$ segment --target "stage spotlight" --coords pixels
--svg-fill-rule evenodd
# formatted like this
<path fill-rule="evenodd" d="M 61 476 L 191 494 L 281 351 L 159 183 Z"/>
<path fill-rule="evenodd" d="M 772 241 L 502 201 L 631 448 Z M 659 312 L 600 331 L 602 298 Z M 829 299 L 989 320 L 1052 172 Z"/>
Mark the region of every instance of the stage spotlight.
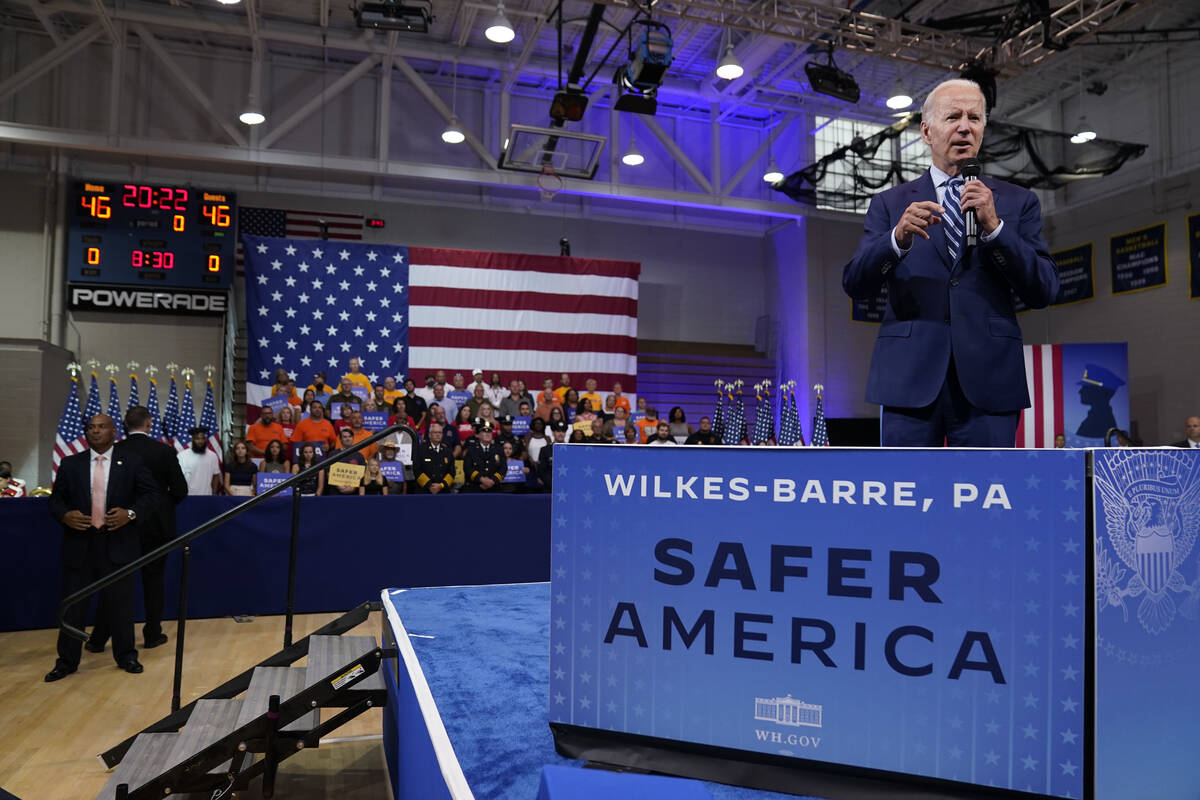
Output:
<path fill-rule="evenodd" d="M 638 166 L 645 162 L 644 156 L 636 146 L 635 139 L 631 138 L 630 146 L 622 156 L 622 163 L 628 166 Z"/>
<path fill-rule="evenodd" d="M 384 0 L 376 2 L 361 1 L 351 7 L 358 27 L 383 30 L 392 30 L 427 33 L 432 16 L 432 4 L 427 0 L 414 0 L 408 3 L 401 3 L 396 0 Z"/>
<path fill-rule="evenodd" d="M 767 170 L 762 177 L 763 181 L 767 183 L 773 184 L 779 181 L 783 180 L 784 176 L 773 157 L 772 157 Z"/>
<path fill-rule="evenodd" d="M 827 52 L 828 63 L 808 62 L 805 66 L 805 72 L 813 91 L 852 103 L 857 103 L 861 95 L 861 90 L 852 75 L 839 69 L 834 63 L 832 46 L 830 45 Z"/>
<path fill-rule="evenodd" d="M 515 31 L 505 14 L 503 2 L 497 4 L 496 12 L 490 24 L 485 30 L 485 37 L 490 41 L 501 44 L 507 44 L 515 39 Z"/>
<path fill-rule="evenodd" d="M 669 28 L 664 24 L 648 20 L 638 21 L 646 27 L 630 52 L 628 63 L 619 66 L 614 76 L 614 82 L 624 91 L 613 106 L 616 110 L 653 115 L 657 106 L 655 95 L 673 59 L 673 42 Z"/>
<path fill-rule="evenodd" d="M 455 115 L 451 119 L 446 129 L 442 132 L 441 137 L 444 142 L 450 144 L 459 144 L 465 141 L 465 134 L 462 129 L 458 119 Z"/>
<path fill-rule="evenodd" d="M 718 77 L 727 80 L 735 80 L 739 78 L 744 74 L 744 70 L 739 60 L 734 52 L 732 42 L 728 42 L 723 56 L 715 71 Z"/>

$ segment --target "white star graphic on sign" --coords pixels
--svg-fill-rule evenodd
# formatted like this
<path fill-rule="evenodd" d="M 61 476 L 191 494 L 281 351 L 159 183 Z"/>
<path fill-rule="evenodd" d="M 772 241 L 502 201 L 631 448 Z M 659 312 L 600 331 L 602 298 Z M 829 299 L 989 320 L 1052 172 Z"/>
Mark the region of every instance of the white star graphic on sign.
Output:
<path fill-rule="evenodd" d="M 377 348 L 377 344 L 373 342 L 369 342 L 367 345 L 368 352 L 374 353 Z"/>
<path fill-rule="evenodd" d="M 396 253 L 393 257 L 395 263 L 403 263 L 403 257 L 400 253 Z"/>
<path fill-rule="evenodd" d="M 341 342 L 340 345 L 342 352 L 350 352 L 350 344 L 347 342 Z"/>
<path fill-rule="evenodd" d="M 356 307 L 361 307 L 364 301 L 361 296 L 356 296 L 353 298 L 353 302 Z"/>
<path fill-rule="evenodd" d="M 276 322 L 272 324 L 272 328 L 274 333 L 280 333 L 283 331 L 283 327 L 282 323 Z"/>
<path fill-rule="evenodd" d="M 293 339 L 286 340 L 286 344 L 289 350 L 293 350 L 296 348 L 297 342 Z"/>
<path fill-rule="evenodd" d="M 390 269 L 385 266 L 380 269 L 380 273 L 381 277 L 386 278 L 390 276 Z"/>
<path fill-rule="evenodd" d="M 289 244 L 289 245 L 285 247 L 285 252 L 290 256 L 294 256 L 296 252 L 296 248 L 294 246 Z"/>
<path fill-rule="evenodd" d="M 276 291 L 271 294 L 272 300 L 276 302 L 281 301 L 282 297 L 282 293 Z"/>
<path fill-rule="evenodd" d="M 337 268 L 334 264 L 330 264 L 326 266 L 327 274 L 331 275 L 335 275 L 337 272 Z"/>
<path fill-rule="evenodd" d="M 259 285 L 266 285 L 268 282 L 268 276 L 264 275 L 258 275 L 257 278 Z"/>
<path fill-rule="evenodd" d="M 257 252 L 260 254 L 265 254 L 268 249 L 266 245 L 260 242 L 257 246 Z"/>
<path fill-rule="evenodd" d="M 276 259 L 269 263 L 274 271 L 280 271 L 282 264 L 283 263 Z"/>
<path fill-rule="evenodd" d="M 285 284 L 289 287 L 294 287 L 296 283 L 296 279 L 290 275 L 285 278 Z"/>
<path fill-rule="evenodd" d="M 314 351 L 319 352 L 323 351 L 324 345 L 323 341 L 317 341 L 313 343 Z"/>
<path fill-rule="evenodd" d="M 302 303 L 307 304 L 310 296 L 306 293 L 302 293 L 299 294 L 297 299 Z"/>
<path fill-rule="evenodd" d="M 260 349 L 264 349 L 269 346 L 269 340 L 265 337 L 261 337 L 258 342 Z"/>
<path fill-rule="evenodd" d="M 343 280 L 338 284 L 340 289 L 343 291 L 346 291 L 351 287 L 348 281 Z"/>
<path fill-rule="evenodd" d="M 305 325 L 300 325 L 299 332 L 303 335 L 308 335 L 310 331 L 309 326 Z"/>
<path fill-rule="evenodd" d="M 268 310 L 266 306 L 261 306 L 257 309 L 260 316 L 265 316 L 268 314 Z"/>
<path fill-rule="evenodd" d="M 323 283 L 319 278 L 312 281 L 312 288 L 315 290 L 319 290 L 323 287 Z"/>
<path fill-rule="evenodd" d="M 377 284 L 373 281 L 369 281 L 366 285 L 369 291 L 373 292 L 377 289 Z"/>
<path fill-rule="evenodd" d="M 360 326 L 356 326 L 353 330 L 356 337 L 361 337 L 364 331 Z"/>
<path fill-rule="evenodd" d="M 318 321 L 323 320 L 323 312 L 319 309 L 315 309 L 312 313 L 313 318 Z"/>
<path fill-rule="evenodd" d="M 295 318 L 297 312 L 294 307 L 290 307 L 285 310 L 285 315 L 289 318 Z"/>
<path fill-rule="evenodd" d="M 312 251 L 313 258 L 320 260 L 323 256 L 323 249 L 317 248 Z"/>
<path fill-rule="evenodd" d="M 380 360 L 380 366 L 385 369 L 390 368 L 390 359 L 385 358 Z"/>
<path fill-rule="evenodd" d="M 310 265 L 306 262 L 301 262 L 298 266 L 301 273 L 307 273 L 310 267 Z"/>
<path fill-rule="evenodd" d="M 311 359 L 307 356 L 301 357 L 301 366 L 308 367 L 311 363 Z"/>
<path fill-rule="evenodd" d="M 361 266 L 355 266 L 354 271 L 355 276 L 363 276 L 365 269 Z"/>
<path fill-rule="evenodd" d="M 374 262 L 377 258 L 377 253 L 374 251 L 368 251 L 367 256 L 368 260 Z"/>
<path fill-rule="evenodd" d="M 341 260 L 345 261 L 349 259 L 350 253 L 344 249 L 338 253 Z"/>

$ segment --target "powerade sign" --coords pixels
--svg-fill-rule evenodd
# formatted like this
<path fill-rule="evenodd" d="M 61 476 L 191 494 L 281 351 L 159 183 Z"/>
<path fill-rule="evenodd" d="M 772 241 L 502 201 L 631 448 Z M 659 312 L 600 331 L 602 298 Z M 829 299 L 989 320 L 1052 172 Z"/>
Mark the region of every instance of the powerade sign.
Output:
<path fill-rule="evenodd" d="M 209 292 L 186 289 L 156 288 L 152 290 L 123 287 L 110 287 L 70 284 L 68 288 L 68 306 L 71 310 L 94 311 L 117 311 L 121 312 L 202 315 L 222 316 L 226 311 L 228 304 L 227 292 Z"/>
<path fill-rule="evenodd" d="M 1083 797 L 1088 533 L 1085 526 L 1084 454 L 1080 451 L 957 451 L 760 448 L 631 448 L 573 444 L 555 456 L 549 714 L 554 722 L 997 787 L 1055 797 Z"/>

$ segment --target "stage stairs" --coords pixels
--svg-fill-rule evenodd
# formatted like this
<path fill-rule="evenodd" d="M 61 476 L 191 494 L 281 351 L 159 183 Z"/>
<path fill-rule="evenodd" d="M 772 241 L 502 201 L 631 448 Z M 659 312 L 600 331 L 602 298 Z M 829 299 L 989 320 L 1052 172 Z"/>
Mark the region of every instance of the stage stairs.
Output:
<path fill-rule="evenodd" d="M 251 781 L 261 776 L 261 795 L 272 797 L 278 762 L 306 748 L 317 747 L 322 737 L 372 707 L 381 707 L 387 700 L 380 664 L 396 652 L 381 650 L 373 636 L 343 635 L 364 621 L 380 603 L 366 603 L 274 655 L 101 755 L 107 766 L 116 767 L 97 800 L 157 798 L 195 793 L 195 797 L 223 798 L 246 789 Z M 341 709 L 321 722 L 321 709 Z M 306 667 L 291 666 L 306 657 Z"/>

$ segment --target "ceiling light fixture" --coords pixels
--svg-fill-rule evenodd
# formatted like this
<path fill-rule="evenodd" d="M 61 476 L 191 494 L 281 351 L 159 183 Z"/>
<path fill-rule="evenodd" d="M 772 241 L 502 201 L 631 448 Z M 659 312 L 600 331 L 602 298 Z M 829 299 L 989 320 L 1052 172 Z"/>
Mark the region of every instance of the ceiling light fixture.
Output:
<path fill-rule="evenodd" d="M 1086 114 L 1081 115 L 1076 126 L 1076 132 L 1070 137 L 1070 141 L 1075 144 L 1080 144 L 1092 141 L 1097 138 L 1097 133 L 1092 128 L 1088 122 Z"/>
<path fill-rule="evenodd" d="M 767 171 L 762 176 L 763 181 L 770 184 L 773 184 L 784 179 L 784 175 L 779 168 L 774 158 L 771 157 Z"/>
<path fill-rule="evenodd" d="M 628 166 L 638 166 L 644 163 L 645 159 L 643 155 L 636 146 L 636 140 L 632 137 L 627 151 L 621 156 L 622 163 Z"/>
<path fill-rule="evenodd" d="M 891 94 L 886 101 L 887 108 L 898 111 L 909 108 L 913 102 L 913 98 L 904 89 L 898 78 Z"/>
<path fill-rule="evenodd" d="M 239 120 L 244 124 L 253 126 L 264 123 L 266 118 L 258 104 L 252 96 L 249 101 L 247 107 L 239 116 Z"/>
<path fill-rule="evenodd" d="M 715 71 L 718 77 L 727 80 L 736 80 L 744 75 L 744 70 L 733 49 L 731 30 L 725 29 L 725 47 L 724 54 Z"/>
<path fill-rule="evenodd" d="M 465 134 L 458 119 L 456 111 L 457 83 L 457 62 L 455 61 L 453 65 L 452 102 L 452 113 L 448 125 L 441 135 L 442 140 L 446 143 L 451 144 L 459 144 L 466 140 Z"/>
<path fill-rule="evenodd" d="M 218 0 L 219 3 L 225 5 L 233 5 L 237 4 L 241 2 L 241 0 Z"/>
<path fill-rule="evenodd" d="M 505 14 L 503 2 L 497 4 L 496 12 L 490 24 L 485 30 L 484 35 L 489 41 L 500 44 L 506 44 L 512 42 L 515 37 L 515 30 Z"/>

